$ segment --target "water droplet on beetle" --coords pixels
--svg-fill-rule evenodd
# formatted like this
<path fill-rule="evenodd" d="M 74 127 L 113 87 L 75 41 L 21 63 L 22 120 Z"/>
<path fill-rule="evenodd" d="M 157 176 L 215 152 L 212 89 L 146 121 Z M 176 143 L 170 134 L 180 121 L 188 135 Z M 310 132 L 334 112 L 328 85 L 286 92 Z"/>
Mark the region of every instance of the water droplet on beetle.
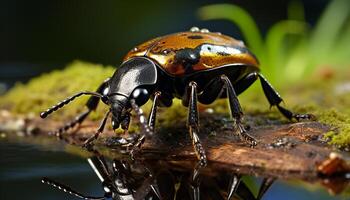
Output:
<path fill-rule="evenodd" d="M 199 31 L 202 33 L 209 33 L 210 31 L 208 29 L 204 28 Z"/>
<path fill-rule="evenodd" d="M 190 32 L 199 32 L 201 30 L 197 27 L 192 27 L 190 30 Z"/>

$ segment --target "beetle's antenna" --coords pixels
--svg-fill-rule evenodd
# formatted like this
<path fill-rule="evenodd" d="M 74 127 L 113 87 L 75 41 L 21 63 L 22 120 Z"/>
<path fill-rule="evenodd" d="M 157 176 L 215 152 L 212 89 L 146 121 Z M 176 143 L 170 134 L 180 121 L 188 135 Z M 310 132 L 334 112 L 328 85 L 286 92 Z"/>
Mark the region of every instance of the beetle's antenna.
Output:
<path fill-rule="evenodd" d="M 48 109 L 40 114 L 41 119 L 42 118 L 45 118 L 50 114 L 55 111 L 70 103 L 71 102 L 76 98 L 82 95 L 90 95 L 95 96 L 100 98 L 104 98 L 104 95 L 100 94 L 101 93 L 94 92 L 82 91 L 84 92 L 80 92 L 62 101 Z"/>
<path fill-rule="evenodd" d="M 47 184 L 65 192 L 80 198 L 82 199 L 89 200 L 101 200 L 106 199 L 103 197 L 98 197 L 86 196 L 78 192 L 67 186 L 52 180 L 47 178 L 42 178 L 42 183 Z"/>

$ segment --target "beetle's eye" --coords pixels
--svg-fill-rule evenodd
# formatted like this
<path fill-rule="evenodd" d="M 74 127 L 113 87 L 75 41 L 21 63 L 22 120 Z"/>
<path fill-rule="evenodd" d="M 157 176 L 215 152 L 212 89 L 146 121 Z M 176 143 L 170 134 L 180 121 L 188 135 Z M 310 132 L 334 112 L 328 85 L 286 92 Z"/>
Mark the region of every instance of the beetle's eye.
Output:
<path fill-rule="evenodd" d="M 136 88 L 132 94 L 132 98 L 136 101 L 136 104 L 140 106 L 144 104 L 148 101 L 149 97 L 149 94 L 147 90 L 143 88 L 137 88 L 137 90 Z"/>

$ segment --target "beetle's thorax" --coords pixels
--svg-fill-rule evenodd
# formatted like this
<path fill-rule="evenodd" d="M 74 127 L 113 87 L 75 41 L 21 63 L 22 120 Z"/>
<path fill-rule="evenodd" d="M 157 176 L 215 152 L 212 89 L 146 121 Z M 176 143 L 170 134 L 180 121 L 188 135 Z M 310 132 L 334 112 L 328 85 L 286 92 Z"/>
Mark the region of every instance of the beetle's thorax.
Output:
<path fill-rule="evenodd" d="M 121 65 L 114 74 L 111 79 L 110 83 L 110 87 L 108 95 L 119 94 L 129 98 L 133 92 L 136 88 L 145 87 L 154 85 L 157 81 L 157 70 L 155 64 L 150 59 L 142 57 L 133 58 L 128 60 L 121 64 Z"/>

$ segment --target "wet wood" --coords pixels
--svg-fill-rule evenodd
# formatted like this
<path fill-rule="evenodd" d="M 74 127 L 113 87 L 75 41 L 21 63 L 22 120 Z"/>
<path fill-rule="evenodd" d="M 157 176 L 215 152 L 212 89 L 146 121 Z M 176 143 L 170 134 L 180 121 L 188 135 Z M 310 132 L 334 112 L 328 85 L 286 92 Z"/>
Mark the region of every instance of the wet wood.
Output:
<path fill-rule="evenodd" d="M 350 172 L 348 163 L 350 159 L 348 154 L 340 151 L 327 144 L 322 135 L 329 131 L 331 127 L 317 122 L 283 123 L 277 120 L 268 120 L 260 116 L 246 116 L 247 125 L 251 126 L 249 133 L 259 141 L 257 146 L 252 148 L 240 140 L 235 131 L 231 121 L 222 116 L 202 113 L 201 118 L 200 138 L 206 150 L 209 166 L 206 170 L 227 170 L 235 173 L 281 178 L 296 178 L 306 180 L 313 180 L 323 177 L 329 177 Z M 168 165 L 191 168 L 196 160 L 190 139 L 184 121 L 180 120 L 171 127 L 158 127 L 154 137 L 146 140 L 141 152 L 137 157 L 143 159 L 153 159 L 164 160 Z M 52 137 L 48 133 L 64 123 L 49 119 L 43 120 L 36 117 L 30 119 L 14 118 L 10 116 L 0 115 L 1 132 L 19 132 L 10 125 L 12 124 L 21 124 L 20 130 L 30 136 L 38 135 Z M 71 131 L 65 137 L 67 142 L 79 145 L 94 132 L 99 123 L 89 121 L 79 128 Z M 106 149 L 118 154 L 114 141 L 116 134 L 109 129 L 104 132 L 96 143 L 96 147 Z M 23 120 L 22 124 L 19 120 Z"/>

